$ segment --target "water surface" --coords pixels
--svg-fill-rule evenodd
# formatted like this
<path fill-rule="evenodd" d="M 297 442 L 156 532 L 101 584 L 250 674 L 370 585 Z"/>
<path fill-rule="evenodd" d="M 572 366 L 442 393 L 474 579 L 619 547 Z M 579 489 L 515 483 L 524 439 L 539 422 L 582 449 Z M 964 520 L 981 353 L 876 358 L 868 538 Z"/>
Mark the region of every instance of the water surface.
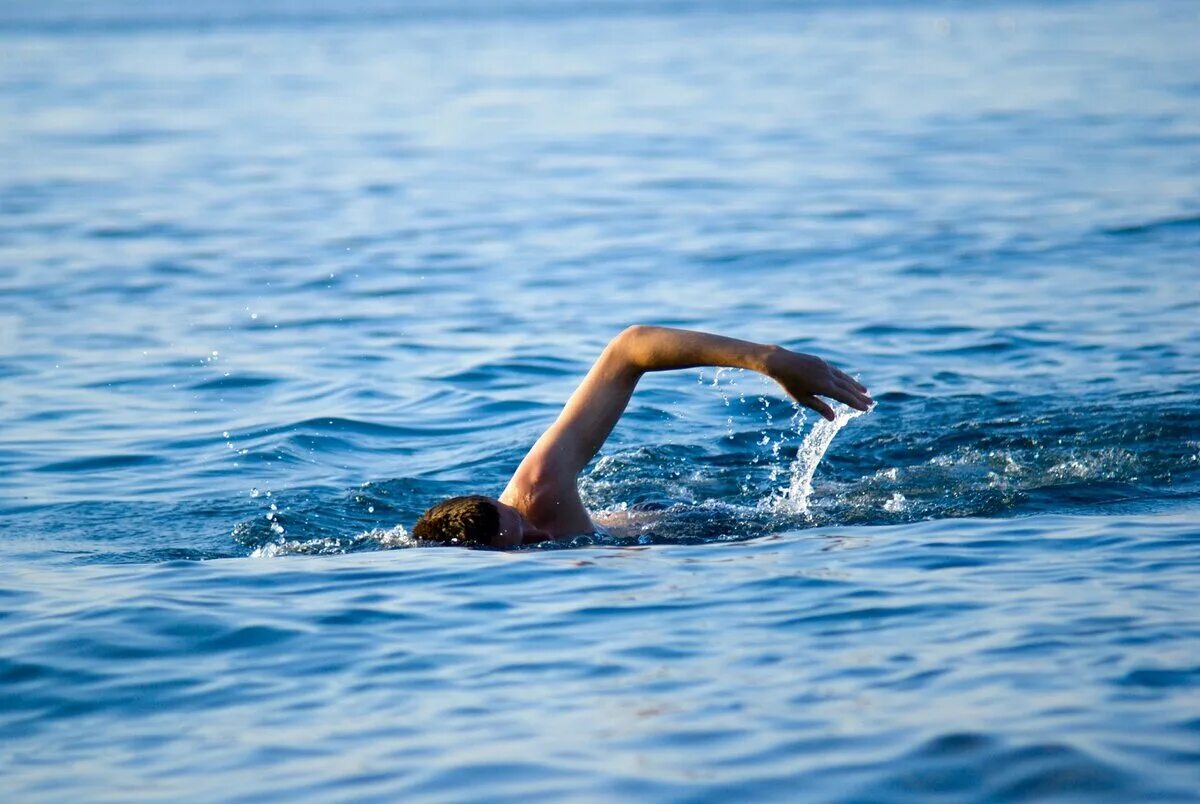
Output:
<path fill-rule="evenodd" d="M 458 4 L 396 10 L 377 3 L 84 5 L 56 0 L 0 8 L 0 766 L 8 793 L 23 800 L 158 798 L 794 799 L 841 800 L 1193 799 L 1200 786 L 1200 621 L 1195 612 L 1200 499 L 1200 13 L 1188 2 L 775 4 Z M 815 424 L 748 372 L 687 372 L 650 377 L 582 484 L 586 501 L 621 534 L 505 554 L 413 547 L 406 530 L 425 507 L 450 493 L 495 493 L 610 337 L 634 321 L 707 329 L 819 353 L 868 382 L 880 405 L 842 427 L 818 463 L 802 447 Z"/>

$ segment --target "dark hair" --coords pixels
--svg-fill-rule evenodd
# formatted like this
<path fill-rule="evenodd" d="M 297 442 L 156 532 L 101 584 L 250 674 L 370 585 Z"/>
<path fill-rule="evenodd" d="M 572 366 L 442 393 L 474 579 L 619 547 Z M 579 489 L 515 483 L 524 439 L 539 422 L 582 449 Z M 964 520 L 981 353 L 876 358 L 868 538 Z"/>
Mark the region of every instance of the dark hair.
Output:
<path fill-rule="evenodd" d="M 413 526 L 412 536 L 420 540 L 465 546 L 490 547 L 499 531 L 499 510 L 490 498 L 479 495 L 452 497 L 429 508 Z"/>

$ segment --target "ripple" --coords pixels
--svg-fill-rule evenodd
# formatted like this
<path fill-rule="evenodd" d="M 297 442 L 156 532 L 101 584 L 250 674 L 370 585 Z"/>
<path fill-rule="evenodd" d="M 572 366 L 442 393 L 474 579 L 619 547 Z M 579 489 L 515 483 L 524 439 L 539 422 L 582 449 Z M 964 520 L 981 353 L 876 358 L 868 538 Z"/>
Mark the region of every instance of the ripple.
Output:
<path fill-rule="evenodd" d="M 231 390 L 259 388 L 280 383 L 281 379 L 277 377 L 262 375 L 229 375 L 215 378 L 193 384 L 191 388 L 195 390 Z"/>
<path fill-rule="evenodd" d="M 195 650 L 200 653 L 242 650 L 253 650 L 258 648 L 275 646 L 298 637 L 303 633 L 294 629 L 286 629 L 260 625 L 242 627 L 196 645 Z"/>
<path fill-rule="evenodd" d="M 1187 668 L 1172 669 L 1162 668 L 1142 668 L 1131 671 L 1121 679 L 1120 683 L 1127 686 L 1136 686 L 1152 688 L 1192 687 L 1200 686 L 1200 666 Z"/>
<path fill-rule="evenodd" d="M 1168 217 L 1140 223 L 1108 228 L 1104 229 L 1104 233 L 1117 236 L 1130 235 L 1152 234 L 1164 231 L 1170 231 L 1200 229 L 1200 215 L 1184 215 L 1186 216 Z"/>
<path fill-rule="evenodd" d="M 127 454 L 125 455 L 111 455 L 84 457 L 51 463 L 37 467 L 35 471 L 51 473 L 64 472 L 95 472 L 160 464 L 164 461 L 160 456 L 140 454 Z"/>
<path fill-rule="evenodd" d="M 1046 743 L 1006 748 L 990 736 L 966 733 L 944 735 L 931 740 L 897 763 L 907 768 L 877 786 L 870 787 L 859 794 L 889 798 L 897 794 L 923 797 L 968 794 L 983 789 L 988 796 L 1004 800 L 1040 799 L 1045 797 L 1090 795 L 1115 800 L 1130 790 L 1130 777 L 1087 753 L 1066 745 Z"/>

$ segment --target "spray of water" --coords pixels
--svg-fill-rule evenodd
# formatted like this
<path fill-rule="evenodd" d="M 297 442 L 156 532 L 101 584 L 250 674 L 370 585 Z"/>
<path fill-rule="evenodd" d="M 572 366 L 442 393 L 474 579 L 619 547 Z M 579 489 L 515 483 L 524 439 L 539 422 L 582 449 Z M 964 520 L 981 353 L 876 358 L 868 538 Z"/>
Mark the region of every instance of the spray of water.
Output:
<path fill-rule="evenodd" d="M 838 432 L 852 419 L 861 416 L 862 412 L 840 404 L 835 407 L 835 418 L 831 421 L 820 418 L 807 434 L 799 447 L 790 470 L 789 485 L 773 495 L 768 501 L 768 507 L 775 513 L 790 515 L 806 515 L 809 511 L 809 500 L 813 491 L 812 480 L 817 467 Z"/>
<path fill-rule="evenodd" d="M 671 509 L 706 513 L 705 520 L 710 521 L 713 512 L 744 521 L 805 516 L 809 513 L 815 471 L 839 431 L 852 419 L 863 413 L 837 403 L 833 422 L 819 417 L 804 436 L 790 467 L 771 468 L 770 480 L 773 484 L 784 471 L 788 473 L 787 484 L 750 507 L 720 500 L 679 504 Z M 242 523 L 234 528 L 234 539 L 253 548 L 251 556 L 265 558 L 296 554 L 335 554 L 367 549 L 389 549 L 421 546 L 401 524 L 389 529 L 375 529 L 352 536 L 302 539 L 287 539 L 276 504 L 266 516 L 271 535 L 267 537 L 248 523 Z M 615 514 L 622 520 L 619 531 L 642 531 L 635 536 L 620 533 L 619 539 L 637 538 L 640 543 L 649 543 L 664 523 L 662 511 L 629 513 L 623 504 L 616 509 L 600 512 L 611 526 Z M 776 441 L 764 430 L 758 446 L 773 459 L 779 456 L 786 441 L 800 433 L 807 416 L 798 409 L 789 427 Z M 576 547 L 611 542 L 613 537 L 590 535 L 559 544 Z M 611 455 L 599 460 L 593 471 L 593 478 L 621 471 L 622 466 L 610 467 L 614 460 Z M 883 508 L 892 514 L 902 509 L 906 501 L 903 495 L 896 493 Z M 759 397 L 768 425 L 772 420 L 768 400 Z M 671 519 L 669 532 L 676 537 L 683 520 Z M 250 495 L 257 498 L 262 492 L 254 488 Z M 704 533 L 712 533 L 712 528 L 706 525 Z M 736 539 L 736 531 L 729 532 Z"/>

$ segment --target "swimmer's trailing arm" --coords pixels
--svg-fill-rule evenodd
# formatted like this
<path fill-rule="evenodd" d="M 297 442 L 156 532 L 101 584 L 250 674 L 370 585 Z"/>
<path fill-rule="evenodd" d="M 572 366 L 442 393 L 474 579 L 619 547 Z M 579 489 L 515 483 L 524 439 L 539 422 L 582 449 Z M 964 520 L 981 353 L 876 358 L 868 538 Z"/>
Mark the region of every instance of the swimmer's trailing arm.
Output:
<path fill-rule="evenodd" d="M 568 496 L 572 508 L 578 498 L 575 483 L 578 475 L 603 444 L 624 411 L 640 377 L 647 372 L 707 366 L 747 368 L 775 379 L 797 402 L 815 410 L 828 419 L 835 418 L 832 409 L 820 396 L 837 400 L 859 410 L 867 410 L 873 403 L 864 386 L 819 358 L 778 347 L 699 332 L 651 326 L 631 326 L 613 338 L 569 400 L 553 425 L 545 432 L 523 460 L 506 491 L 523 496 L 542 491 L 552 505 L 561 507 Z"/>
<path fill-rule="evenodd" d="M 616 340 L 625 342 L 624 348 L 629 360 L 640 372 L 688 368 L 699 366 L 720 366 L 750 369 L 775 379 L 797 402 L 818 412 L 828 419 L 834 419 L 833 410 L 817 396 L 833 398 L 859 410 L 867 410 L 873 403 L 863 385 L 818 357 L 794 352 L 778 346 L 766 345 L 698 332 L 655 327 L 634 326 L 624 331 Z"/>

